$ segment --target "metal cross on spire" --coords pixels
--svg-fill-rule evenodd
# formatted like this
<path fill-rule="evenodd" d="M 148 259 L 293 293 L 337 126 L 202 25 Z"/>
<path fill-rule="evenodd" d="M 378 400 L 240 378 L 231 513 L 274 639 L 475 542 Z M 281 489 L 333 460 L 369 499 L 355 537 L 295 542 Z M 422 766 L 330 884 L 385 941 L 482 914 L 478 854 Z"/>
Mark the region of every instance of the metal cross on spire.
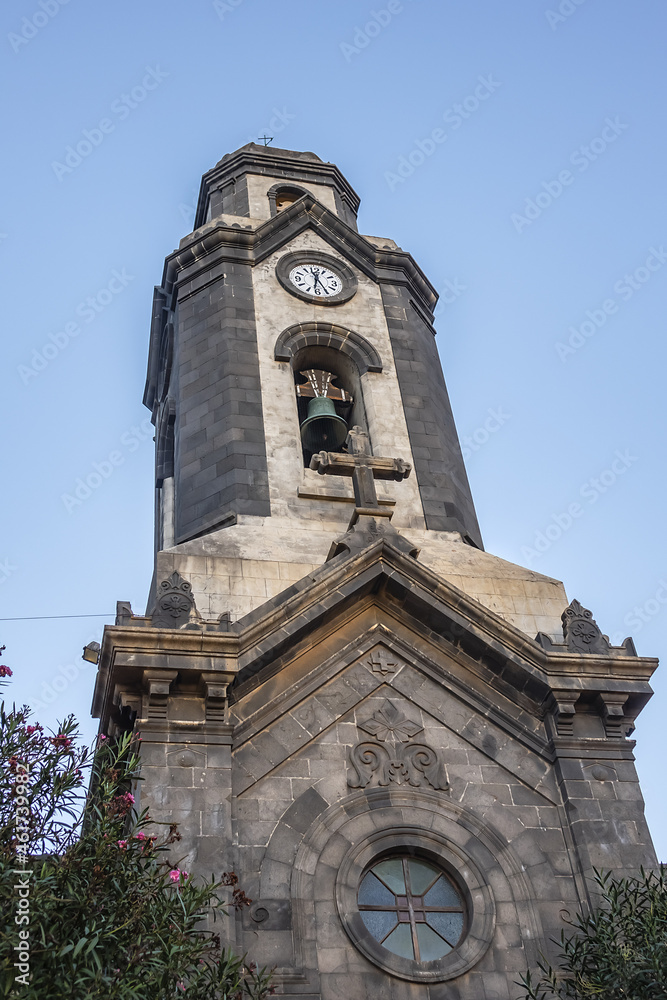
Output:
<path fill-rule="evenodd" d="M 371 514 L 375 516 L 391 516 L 391 512 L 380 507 L 375 487 L 375 479 L 401 481 L 409 476 L 412 466 L 402 459 L 374 457 L 371 452 L 368 434 L 359 426 L 355 426 L 349 431 L 346 442 L 347 453 L 331 453 L 322 451 L 313 455 L 310 462 L 310 467 L 322 475 L 333 475 L 351 477 L 354 491 L 357 514 Z"/>
<path fill-rule="evenodd" d="M 257 141 L 262 141 L 264 145 L 264 146 L 268 146 L 273 140 L 274 137 L 269 137 L 265 135 L 261 137 L 260 138 L 259 136 Z"/>

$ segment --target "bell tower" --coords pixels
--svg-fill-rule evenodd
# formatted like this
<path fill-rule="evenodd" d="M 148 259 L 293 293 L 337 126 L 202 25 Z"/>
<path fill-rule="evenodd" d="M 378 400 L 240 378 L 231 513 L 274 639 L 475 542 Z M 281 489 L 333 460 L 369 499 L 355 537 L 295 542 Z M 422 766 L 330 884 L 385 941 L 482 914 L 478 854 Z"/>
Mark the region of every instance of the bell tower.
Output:
<path fill-rule="evenodd" d="M 235 868 L 253 904 L 229 920 L 227 939 L 259 963 L 274 967 L 278 993 L 305 1000 L 390 997 L 396 1000 L 512 1000 L 518 975 L 551 948 L 570 914 L 591 904 L 588 876 L 594 866 L 624 873 L 655 862 L 632 754 L 634 720 L 649 698 L 656 660 L 637 656 L 631 637 L 612 647 L 586 607 L 567 598 L 562 583 L 484 552 L 433 333 L 436 292 L 413 258 L 390 239 L 358 234 L 359 198 L 336 166 L 314 155 L 249 144 L 225 157 L 203 177 L 194 229 L 168 257 L 154 301 L 145 397 L 156 429 L 155 573 L 145 615 L 119 601 L 116 625 L 105 629 L 93 706 L 104 734 L 141 730 L 143 779 L 135 794 L 156 820 L 179 823 L 188 871 L 208 875 Z"/>
<path fill-rule="evenodd" d="M 230 545 L 253 559 L 252 548 L 272 546 L 298 566 L 318 564 L 326 555 L 330 534 L 346 529 L 354 497 L 346 481 L 325 481 L 308 467 L 312 450 L 329 444 L 321 435 L 328 426 L 335 449 L 343 446 L 348 427 L 363 426 L 376 453 L 399 455 L 413 466 L 413 476 L 382 494 L 382 503 L 395 510 L 395 526 L 457 534 L 480 548 L 482 543 L 434 340 L 433 319 L 436 293 L 412 258 L 389 239 L 359 236 L 356 219 L 359 199 L 337 168 L 311 153 L 297 153 L 251 144 L 226 157 L 203 177 L 194 230 L 167 259 L 161 287 L 156 289 L 145 402 L 151 409 L 157 432 L 156 517 L 157 578 L 178 567 L 179 555 L 197 558 L 197 552 Z M 240 595 L 208 592 L 206 613 L 239 613 L 249 608 Z"/>

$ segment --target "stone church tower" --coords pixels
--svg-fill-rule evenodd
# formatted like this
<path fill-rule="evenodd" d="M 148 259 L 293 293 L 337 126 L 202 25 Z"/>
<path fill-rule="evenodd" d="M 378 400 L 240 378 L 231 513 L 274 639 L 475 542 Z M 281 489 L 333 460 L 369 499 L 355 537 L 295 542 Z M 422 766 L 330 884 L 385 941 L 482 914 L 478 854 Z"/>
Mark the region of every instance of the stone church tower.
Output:
<path fill-rule="evenodd" d="M 628 736 L 651 691 L 648 683 L 657 661 L 637 656 L 631 639 L 613 648 L 586 608 L 567 599 L 562 583 L 484 552 L 434 338 L 436 292 L 413 258 L 388 238 L 358 235 L 358 197 L 337 168 L 313 155 L 250 144 L 225 157 L 203 177 L 194 230 L 166 260 L 162 282 L 155 293 L 145 398 L 156 427 L 155 576 L 145 617 L 119 602 L 117 624 L 105 630 L 93 707 L 104 733 L 140 729 L 144 767 L 140 801 L 156 819 L 179 822 L 187 869 L 208 875 L 235 868 L 253 904 L 230 920 L 230 941 L 261 965 L 274 966 L 278 993 L 300 999 L 509 1000 L 517 995 L 516 979 L 587 899 L 592 866 L 624 872 L 655 862 Z"/>

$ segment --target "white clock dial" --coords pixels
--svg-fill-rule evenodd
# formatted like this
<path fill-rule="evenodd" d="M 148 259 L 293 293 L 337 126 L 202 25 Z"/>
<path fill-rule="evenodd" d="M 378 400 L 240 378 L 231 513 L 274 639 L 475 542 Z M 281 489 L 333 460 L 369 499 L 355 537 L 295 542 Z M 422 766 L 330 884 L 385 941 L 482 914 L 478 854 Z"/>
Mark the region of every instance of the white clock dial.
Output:
<path fill-rule="evenodd" d="M 328 268 L 318 264 L 305 263 L 293 268 L 289 274 L 289 280 L 299 290 L 315 297 L 330 297 L 339 293 L 343 287 L 343 282 L 337 274 Z"/>

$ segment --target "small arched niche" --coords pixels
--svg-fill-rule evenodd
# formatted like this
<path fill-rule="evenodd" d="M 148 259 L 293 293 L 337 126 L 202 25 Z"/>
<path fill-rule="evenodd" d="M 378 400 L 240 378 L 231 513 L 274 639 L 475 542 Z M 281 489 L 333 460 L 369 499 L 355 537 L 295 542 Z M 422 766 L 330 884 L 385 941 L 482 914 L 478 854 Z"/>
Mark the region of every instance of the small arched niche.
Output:
<path fill-rule="evenodd" d="M 297 350 L 291 358 L 291 365 L 294 382 L 300 429 L 308 416 L 313 398 L 313 384 L 317 385 L 315 392 L 320 394 L 322 378 L 319 373 L 325 373 L 331 376 L 326 393 L 337 416 L 346 422 L 347 428 L 358 425 L 367 431 L 368 425 L 364 403 L 360 371 L 353 359 L 339 350 L 319 345 L 308 345 Z M 317 435 L 310 445 L 302 439 L 303 465 L 308 468 L 313 453 L 320 450 L 336 451 L 341 452 L 345 450 L 344 440 L 337 444 L 317 440 Z"/>
<path fill-rule="evenodd" d="M 267 193 L 269 201 L 271 218 L 275 216 L 295 202 L 304 195 L 309 193 L 307 190 L 298 186 L 281 183 L 273 186 Z"/>

